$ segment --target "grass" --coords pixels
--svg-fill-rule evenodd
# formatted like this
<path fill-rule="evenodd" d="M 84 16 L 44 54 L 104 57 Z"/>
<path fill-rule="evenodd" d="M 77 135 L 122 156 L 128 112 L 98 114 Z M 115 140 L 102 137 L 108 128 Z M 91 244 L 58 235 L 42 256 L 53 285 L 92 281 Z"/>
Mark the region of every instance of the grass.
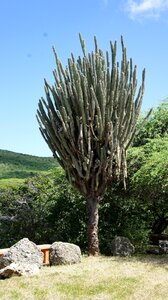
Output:
<path fill-rule="evenodd" d="M 11 188 L 17 188 L 19 187 L 24 183 L 25 179 L 21 179 L 20 177 L 20 179 L 16 178 L 11 178 L 7 179 L 0 179 L 0 189 Z"/>
<path fill-rule="evenodd" d="M 59 165 L 53 157 L 40 157 L 29 155 L 14 152 L 5 150 L 0 150 L 0 188 L 2 188 L 19 187 L 23 182 L 26 178 L 35 176 L 39 174 L 42 174 L 49 171 Z"/>
<path fill-rule="evenodd" d="M 158 299 L 156 300 L 168 299 L 167 293 L 168 285 L 168 257 L 157 257 L 147 256 L 127 258 L 111 257 L 82 257 L 82 263 L 69 266 L 43 267 L 38 275 L 26 277 L 15 277 L 5 280 L 1 280 L 0 285 L 0 299 L 5 300 L 13 299 L 22 300 L 76 300 L 80 299 L 93 300 L 149 300 Z"/>

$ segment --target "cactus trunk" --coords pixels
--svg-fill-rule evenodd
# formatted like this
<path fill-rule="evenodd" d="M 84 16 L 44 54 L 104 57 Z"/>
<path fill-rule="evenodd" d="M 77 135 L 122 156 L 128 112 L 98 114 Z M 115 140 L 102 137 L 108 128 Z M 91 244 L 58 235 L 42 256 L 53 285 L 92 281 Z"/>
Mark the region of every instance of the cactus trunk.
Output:
<path fill-rule="evenodd" d="M 90 197 L 87 199 L 88 207 L 88 226 L 87 230 L 88 240 L 89 254 L 95 256 L 97 256 L 99 253 L 99 245 L 98 230 L 99 212 L 98 210 L 99 206 L 99 198 L 95 197 L 95 198 Z"/>

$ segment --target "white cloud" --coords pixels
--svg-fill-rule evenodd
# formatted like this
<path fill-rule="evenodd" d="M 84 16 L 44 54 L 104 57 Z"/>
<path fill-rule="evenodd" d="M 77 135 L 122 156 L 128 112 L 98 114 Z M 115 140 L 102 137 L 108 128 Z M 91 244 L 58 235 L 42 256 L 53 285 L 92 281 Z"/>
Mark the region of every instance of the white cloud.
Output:
<path fill-rule="evenodd" d="M 159 18 L 161 12 L 168 9 L 168 0 L 142 0 L 140 1 L 128 0 L 126 6 L 126 10 L 128 11 L 129 15 L 132 19 L 134 19 L 138 17 L 143 18 L 141 17 Z"/>

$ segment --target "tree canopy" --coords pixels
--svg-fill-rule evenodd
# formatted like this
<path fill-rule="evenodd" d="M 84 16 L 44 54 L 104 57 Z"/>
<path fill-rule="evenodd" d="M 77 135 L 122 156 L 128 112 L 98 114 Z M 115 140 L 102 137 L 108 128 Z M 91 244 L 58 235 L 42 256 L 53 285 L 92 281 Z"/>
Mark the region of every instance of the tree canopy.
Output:
<path fill-rule="evenodd" d="M 122 36 L 121 39 L 122 55 L 121 64 L 117 61 L 117 42 L 110 42 L 111 54 L 107 50 L 105 56 L 103 52 L 98 46 L 96 37 L 94 40 L 96 49 L 87 55 L 84 41 L 80 35 L 80 40 L 83 53 L 83 57 L 76 60 L 72 54 L 68 61 L 68 66 L 64 69 L 54 49 L 54 53 L 56 61 L 56 68 L 53 73 L 54 74 L 55 84 L 51 86 L 45 79 L 45 87 L 46 99 L 42 98 L 39 102 L 37 113 L 37 117 L 42 135 L 56 158 L 65 171 L 68 179 L 87 199 L 89 217 L 88 228 L 88 235 L 89 253 L 93 255 L 97 255 L 99 251 L 98 228 L 98 211 L 99 203 L 102 199 L 109 184 L 115 181 L 121 175 L 123 178 L 124 184 L 127 176 L 126 151 L 134 136 L 142 102 L 144 90 L 145 70 L 142 73 L 142 82 L 136 94 L 137 87 L 136 68 L 133 64 L 132 59 L 128 60 L 125 46 Z"/>

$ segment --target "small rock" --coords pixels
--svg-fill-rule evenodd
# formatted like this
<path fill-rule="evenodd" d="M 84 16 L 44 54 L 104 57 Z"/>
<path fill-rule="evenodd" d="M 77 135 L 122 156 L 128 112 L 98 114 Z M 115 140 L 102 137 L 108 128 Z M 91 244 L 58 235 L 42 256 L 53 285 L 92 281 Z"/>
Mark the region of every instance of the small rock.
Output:
<path fill-rule="evenodd" d="M 168 240 L 159 240 L 159 254 L 168 254 Z"/>
<path fill-rule="evenodd" d="M 131 256 L 135 251 L 135 247 L 133 246 L 128 238 L 120 236 L 117 237 L 112 241 L 111 246 L 112 255 L 117 256 Z"/>
<path fill-rule="evenodd" d="M 39 271 L 39 267 L 35 264 L 17 263 L 11 263 L 11 264 L 0 270 L 0 278 L 3 279 L 9 278 L 13 276 L 31 275 L 34 275 L 38 273 Z"/>

